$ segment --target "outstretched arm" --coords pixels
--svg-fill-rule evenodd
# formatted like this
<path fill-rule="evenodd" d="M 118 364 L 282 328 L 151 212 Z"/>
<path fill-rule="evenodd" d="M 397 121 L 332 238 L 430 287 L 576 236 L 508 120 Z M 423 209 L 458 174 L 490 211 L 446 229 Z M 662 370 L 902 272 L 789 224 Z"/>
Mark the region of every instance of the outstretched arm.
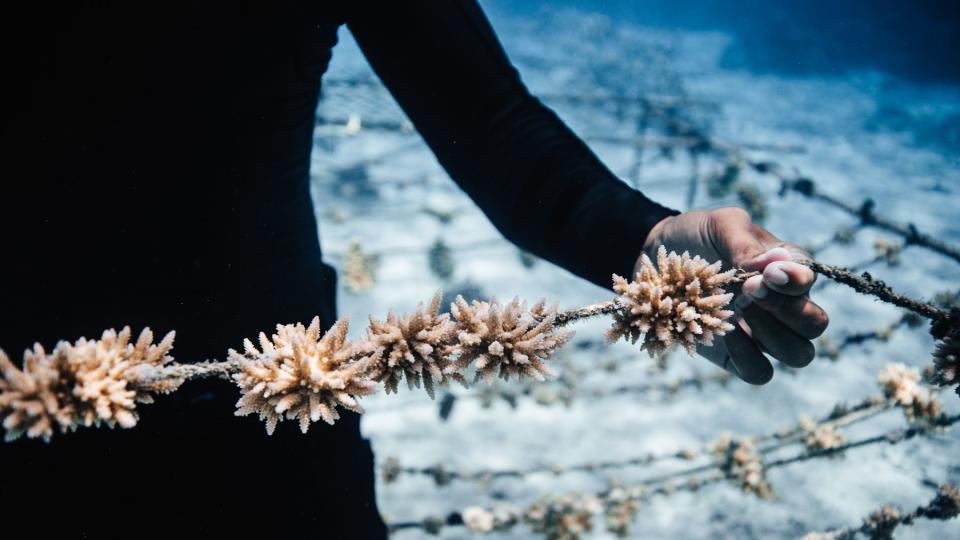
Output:
<path fill-rule="evenodd" d="M 764 352 L 793 367 L 803 367 L 813 359 L 812 340 L 826 329 L 828 315 L 808 297 L 815 275 L 795 261 L 809 256 L 798 247 L 781 241 L 751 221 L 743 210 L 727 209 L 680 214 L 655 203 L 618 180 L 551 110 L 530 95 L 506 56 L 476 0 L 426 0 L 406 2 L 371 1 L 355 2 L 346 22 L 375 70 L 450 174 L 510 241 L 607 289 L 613 273 L 631 277 L 642 250 L 653 251 L 660 243 L 675 251 L 688 250 L 712 260 L 723 259 L 725 267 L 737 266 L 764 273 L 745 283 L 736 303 L 736 329 L 710 349 L 700 349 L 704 356 L 748 382 L 761 385 L 771 378 L 774 371 Z"/>
<path fill-rule="evenodd" d="M 674 212 L 655 203 L 617 179 L 576 135 L 550 110 L 528 92 L 507 57 L 475 0 L 406 1 L 356 1 L 346 21 L 368 60 L 454 180 L 475 201 L 502 234 L 517 245 L 603 287 L 611 288 L 611 274 L 629 275 L 652 226 Z"/>

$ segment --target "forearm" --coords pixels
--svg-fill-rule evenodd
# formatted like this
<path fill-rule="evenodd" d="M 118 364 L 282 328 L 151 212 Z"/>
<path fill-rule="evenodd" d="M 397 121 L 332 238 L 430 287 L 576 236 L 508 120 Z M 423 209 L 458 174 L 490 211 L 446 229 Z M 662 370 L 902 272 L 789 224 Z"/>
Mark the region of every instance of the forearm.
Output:
<path fill-rule="evenodd" d="M 398 3 L 372 2 L 357 5 L 347 22 L 370 62 L 453 179 L 472 197 L 494 224 L 510 241 L 603 287 L 609 287 L 611 273 L 629 274 L 651 227 L 671 212 L 621 183 L 553 112 L 531 96 L 508 60 L 475 0 L 447 0 L 440 2 Z"/>
<path fill-rule="evenodd" d="M 493 122 L 477 147 L 483 149 L 483 156 L 474 161 L 485 164 L 479 170 L 466 167 L 459 171 L 460 183 L 506 237 L 523 248 L 605 288 L 610 286 L 611 274 L 629 275 L 651 228 L 665 217 L 678 213 L 654 202 L 617 179 L 594 154 L 554 113 L 524 91 L 517 104 L 509 107 Z"/>

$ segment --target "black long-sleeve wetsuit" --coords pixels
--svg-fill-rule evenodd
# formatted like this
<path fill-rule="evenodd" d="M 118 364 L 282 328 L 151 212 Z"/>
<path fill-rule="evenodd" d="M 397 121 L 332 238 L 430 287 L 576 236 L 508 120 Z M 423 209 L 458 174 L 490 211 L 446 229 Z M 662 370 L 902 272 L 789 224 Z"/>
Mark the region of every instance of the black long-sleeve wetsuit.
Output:
<path fill-rule="evenodd" d="M 318 313 L 326 326 L 335 320 L 335 271 L 322 261 L 307 177 L 317 96 L 341 23 L 347 25 L 376 71 L 451 175 L 510 241 L 606 288 L 612 273 L 629 274 L 650 226 L 672 212 L 618 181 L 556 115 L 528 93 L 474 0 L 398 1 L 269 1 L 160 3 L 150 8 L 139 2 L 76 2 L 5 9 L 2 23 L 4 92 L 0 157 L 0 346 L 16 357 L 35 340 L 51 347 L 57 340 L 96 337 L 107 327 L 152 327 L 159 335 L 176 328 L 175 358 L 185 362 L 224 357 L 224 350 L 281 322 L 308 321 Z M 324 539 L 377 538 L 385 533 L 374 502 L 372 456 L 355 414 L 348 413 L 333 427 L 317 423 L 303 436 L 294 422 L 283 422 L 269 438 L 257 417 L 234 417 L 235 388 L 221 381 L 196 381 L 142 408 L 136 429 L 84 429 L 55 437 L 50 444 L 24 439 L 0 445 L 0 507 L 6 532 L 27 524 L 35 534 L 66 533 L 62 538 L 167 535 L 281 538 L 284 532 Z"/>

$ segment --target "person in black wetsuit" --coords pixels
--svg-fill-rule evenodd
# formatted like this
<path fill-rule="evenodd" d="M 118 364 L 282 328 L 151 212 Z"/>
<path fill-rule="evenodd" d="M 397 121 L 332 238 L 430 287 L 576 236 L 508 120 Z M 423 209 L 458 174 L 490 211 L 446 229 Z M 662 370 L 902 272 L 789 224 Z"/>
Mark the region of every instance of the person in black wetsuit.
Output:
<path fill-rule="evenodd" d="M 335 271 L 323 262 L 308 185 L 308 168 L 318 91 L 341 25 L 346 23 L 373 67 L 449 173 L 510 241 L 606 289 L 612 274 L 630 275 L 640 253 L 662 243 L 765 272 L 746 285 L 737 302 L 741 326 L 705 355 L 752 384 L 766 383 L 773 371 L 762 350 L 790 365 L 803 366 L 813 358 L 810 340 L 824 330 L 827 316 L 806 295 L 814 277 L 805 267 L 783 260 L 803 254 L 750 222 L 741 210 L 680 213 L 655 203 L 618 180 L 552 111 L 527 92 L 475 0 L 399 2 L 307 0 L 295 1 L 163 3 L 153 10 L 135 2 L 76 2 L 58 6 L 20 7 L 4 16 L 5 107 L 0 148 L 5 169 L 0 200 L 0 346 L 15 354 L 37 341 L 51 348 L 57 340 L 96 337 L 106 328 L 151 326 L 159 335 L 177 329 L 174 355 L 181 363 L 223 357 L 225 350 L 281 322 L 308 321 L 318 313 L 326 327 L 335 320 Z M 375 504 L 373 459 L 368 443 L 359 435 L 359 416 L 345 411 L 336 426 L 316 424 L 303 436 L 293 422 L 282 422 L 270 438 L 257 418 L 233 416 L 236 388 L 220 381 L 195 381 L 143 408 L 136 429 L 84 429 L 43 442 L 23 439 L 0 446 L 0 502 L 7 532 L 22 524 L 36 533 L 62 533 L 64 538 L 96 538 L 120 535 L 225 535 L 276 537 L 289 534 L 328 539 L 384 538 L 385 530 Z"/>

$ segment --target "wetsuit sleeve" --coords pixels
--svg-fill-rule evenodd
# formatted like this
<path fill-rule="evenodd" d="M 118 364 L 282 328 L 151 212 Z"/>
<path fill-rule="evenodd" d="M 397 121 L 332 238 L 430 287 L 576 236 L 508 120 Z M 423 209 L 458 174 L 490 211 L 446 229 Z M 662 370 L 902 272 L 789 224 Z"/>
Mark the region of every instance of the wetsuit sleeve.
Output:
<path fill-rule="evenodd" d="M 354 2 L 346 22 L 373 68 L 424 138 L 444 168 L 481 209 L 503 235 L 518 246 L 600 286 L 610 288 L 612 272 L 629 276 L 650 228 L 664 217 L 679 213 L 654 202 L 616 178 L 554 112 L 529 93 L 508 58 L 476 0 L 442 0 L 394 1 Z"/>

